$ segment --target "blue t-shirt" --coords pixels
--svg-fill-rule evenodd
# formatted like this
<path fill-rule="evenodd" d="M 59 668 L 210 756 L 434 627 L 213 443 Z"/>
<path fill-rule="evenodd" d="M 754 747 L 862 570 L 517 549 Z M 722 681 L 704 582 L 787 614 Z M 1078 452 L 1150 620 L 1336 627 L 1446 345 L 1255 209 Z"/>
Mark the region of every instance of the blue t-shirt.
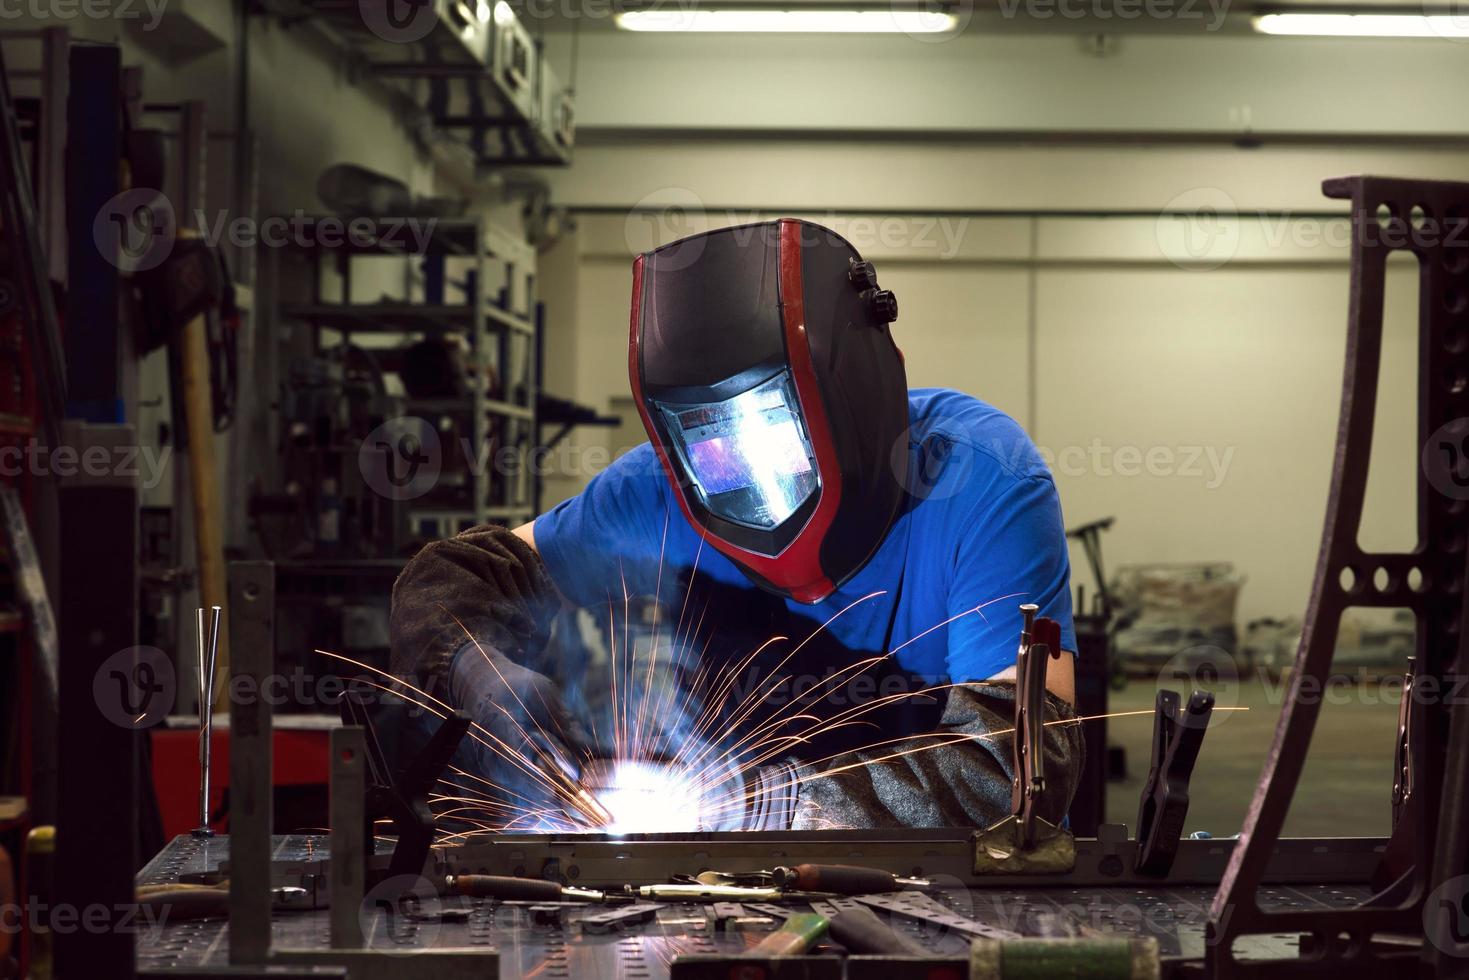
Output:
<path fill-rule="evenodd" d="M 656 595 L 692 625 L 695 608 L 702 635 L 721 641 L 705 644 L 705 656 L 739 657 L 776 631 L 799 641 L 826 623 L 822 643 L 809 645 L 799 670 L 817 676 L 869 656 L 893 651 L 898 668 L 930 684 L 984 680 L 1014 665 L 1021 620 L 1018 605 L 1031 601 L 1062 626 L 1064 648 L 1074 652 L 1068 554 L 1057 490 L 1043 461 L 1023 429 L 1003 412 L 968 395 L 945 389 L 910 390 L 910 466 L 905 503 L 884 542 L 863 568 L 829 598 L 811 606 L 768 594 L 753 584 L 685 519 L 651 445 L 642 444 L 598 474 L 581 494 L 558 505 L 535 521 L 536 545 L 561 593 L 577 606 L 622 605 L 625 595 Z"/>

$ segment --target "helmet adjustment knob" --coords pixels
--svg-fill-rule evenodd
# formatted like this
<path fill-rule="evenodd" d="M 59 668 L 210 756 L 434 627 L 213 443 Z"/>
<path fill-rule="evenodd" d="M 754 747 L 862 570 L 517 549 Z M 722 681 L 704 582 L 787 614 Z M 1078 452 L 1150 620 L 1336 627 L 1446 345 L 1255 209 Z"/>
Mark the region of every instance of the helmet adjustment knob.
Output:
<path fill-rule="evenodd" d="M 877 290 L 872 293 L 870 302 L 874 317 L 881 323 L 890 323 L 896 320 L 898 316 L 898 305 L 895 294 L 890 290 Z"/>
<path fill-rule="evenodd" d="M 870 262 L 853 260 L 850 263 L 848 275 L 851 282 L 859 291 L 864 291 L 877 288 L 877 277 L 874 265 Z"/>

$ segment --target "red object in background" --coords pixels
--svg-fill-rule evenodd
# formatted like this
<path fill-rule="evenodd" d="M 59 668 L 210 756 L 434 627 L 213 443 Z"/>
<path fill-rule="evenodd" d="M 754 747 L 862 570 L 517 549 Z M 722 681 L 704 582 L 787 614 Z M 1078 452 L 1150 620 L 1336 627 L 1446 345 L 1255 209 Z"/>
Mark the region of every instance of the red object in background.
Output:
<path fill-rule="evenodd" d="M 197 829 L 200 776 L 199 734 L 196 729 L 154 729 L 152 733 L 153 780 L 166 840 Z M 288 730 L 277 729 L 273 735 L 273 786 L 326 786 L 328 779 L 329 731 L 324 729 Z M 218 834 L 226 831 L 227 814 L 219 811 L 230 776 L 229 734 L 225 727 L 215 729 L 212 740 L 210 814 L 219 817 L 210 825 Z M 224 719 L 216 718 L 217 725 Z"/>

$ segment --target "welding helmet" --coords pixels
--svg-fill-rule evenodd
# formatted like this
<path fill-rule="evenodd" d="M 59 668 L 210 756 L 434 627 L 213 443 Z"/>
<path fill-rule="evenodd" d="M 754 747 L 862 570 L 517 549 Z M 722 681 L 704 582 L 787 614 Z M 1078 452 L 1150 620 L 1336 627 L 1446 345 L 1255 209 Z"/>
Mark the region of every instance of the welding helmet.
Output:
<path fill-rule="evenodd" d="M 694 235 L 644 254 L 634 260 L 629 362 L 633 396 L 653 445 L 687 519 L 755 583 L 772 592 L 806 603 L 821 602 L 861 568 L 881 543 L 900 509 L 906 474 L 895 472 L 893 447 L 908 427 L 905 366 L 888 328 L 898 313 L 894 295 L 879 288 L 874 269 L 840 235 L 812 222 L 782 219 Z"/>

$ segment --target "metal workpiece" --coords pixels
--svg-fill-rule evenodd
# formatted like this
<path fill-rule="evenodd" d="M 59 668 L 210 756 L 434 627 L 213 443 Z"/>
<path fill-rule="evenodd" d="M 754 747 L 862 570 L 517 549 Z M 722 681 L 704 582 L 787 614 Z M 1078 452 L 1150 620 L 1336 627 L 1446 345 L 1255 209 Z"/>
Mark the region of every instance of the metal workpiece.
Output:
<path fill-rule="evenodd" d="M 1236 848 L 1213 901 L 1207 968 L 1216 978 L 1329 976 L 1337 980 L 1409 975 L 1462 976 L 1467 972 L 1452 933 L 1415 946 L 1374 942 L 1386 932 L 1422 937 L 1437 921 L 1423 903 L 1435 889 L 1469 874 L 1469 847 L 1463 830 L 1469 818 L 1469 706 L 1461 697 L 1412 697 L 1402 728 L 1408 742 L 1397 751 L 1399 814 L 1377 878 L 1385 886 L 1377 900 L 1350 912 L 1313 909 L 1266 910 L 1254 901 L 1307 759 L 1322 699 L 1315 695 L 1331 674 L 1343 612 L 1352 607 L 1406 608 L 1415 616 L 1414 686 L 1448 692 L 1469 665 L 1469 608 L 1464 547 L 1464 445 L 1469 432 L 1469 349 L 1464 342 L 1463 312 L 1469 295 L 1469 183 L 1357 176 L 1324 181 L 1325 196 L 1350 202 L 1351 272 L 1344 374 L 1334 460 L 1319 555 L 1287 698 Z M 1415 549 L 1395 553 L 1366 553 L 1358 543 L 1371 457 L 1383 344 L 1387 264 L 1394 251 L 1412 255 L 1419 273 L 1416 453 L 1412 459 L 1418 538 Z M 1282 933 L 1312 934 L 1319 939 L 1309 958 L 1246 959 L 1237 952 L 1243 939 Z"/>
<path fill-rule="evenodd" d="M 330 737 L 330 817 L 332 831 L 330 842 L 330 944 L 333 949 L 361 949 L 364 942 L 361 912 L 366 894 L 365 877 L 367 873 L 364 838 L 372 831 L 365 818 L 365 799 L 367 786 L 365 738 L 363 728 L 343 727 L 332 731 Z"/>
<path fill-rule="evenodd" d="M 274 568 L 271 562 L 236 562 L 230 568 L 231 643 L 230 754 L 230 963 L 253 966 L 266 962 L 271 943 L 272 769 L 272 708 L 268 698 L 257 696 L 274 666 Z"/>

